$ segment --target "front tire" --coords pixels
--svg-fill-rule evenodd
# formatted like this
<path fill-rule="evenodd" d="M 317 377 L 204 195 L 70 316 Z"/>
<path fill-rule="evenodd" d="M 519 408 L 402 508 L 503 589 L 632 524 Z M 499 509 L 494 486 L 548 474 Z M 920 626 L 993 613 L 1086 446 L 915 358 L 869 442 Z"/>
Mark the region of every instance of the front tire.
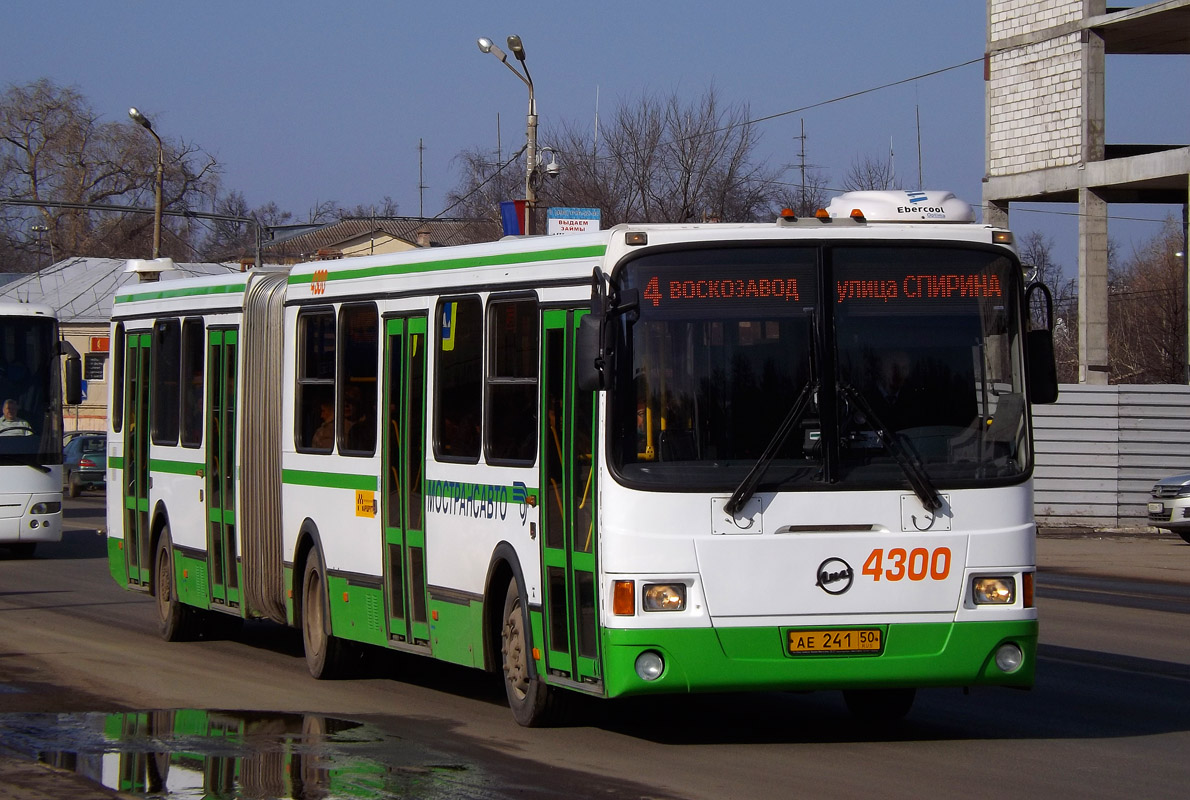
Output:
<path fill-rule="evenodd" d="M 528 616 L 522 605 L 518 585 L 514 580 L 509 586 L 505 597 L 501 642 L 504 683 L 509 704 L 514 717 L 519 724 L 526 727 L 538 727 L 553 724 L 560 716 L 560 701 L 558 690 L 546 684 L 536 672 L 531 661 L 531 647 L 528 632 Z"/>
<path fill-rule="evenodd" d="M 319 551 L 315 547 L 308 555 L 302 581 L 302 624 L 304 651 L 309 672 L 315 679 L 326 680 L 342 677 L 344 673 L 346 643 L 331 634 L 330 615 L 325 570 Z"/>
<path fill-rule="evenodd" d="M 170 532 L 168 526 L 162 532 L 157 546 L 154 564 L 154 589 L 159 626 L 159 633 L 165 641 L 179 641 L 191 639 L 197 634 L 197 611 L 179 601 L 176 590 L 172 559 L 173 553 Z"/>
<path fill-rule="evenodd" d="M 1181 530 L 1174 531 L 1182 540 L 1188 544 L 1190 544 L 1190 530 L 1183 529 Z"/>

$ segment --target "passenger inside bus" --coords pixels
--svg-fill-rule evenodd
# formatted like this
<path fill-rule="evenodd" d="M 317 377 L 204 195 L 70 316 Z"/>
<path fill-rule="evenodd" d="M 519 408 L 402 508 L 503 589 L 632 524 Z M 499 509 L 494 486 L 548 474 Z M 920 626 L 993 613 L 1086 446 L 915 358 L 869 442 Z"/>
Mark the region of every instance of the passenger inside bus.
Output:
<path fill-rule="evenodd" d="M 328 450 L 333 447 L 334 439 L 334 404 L 329 400 L 324 400 L 320 405 L 320 416 L 321 422 L 311 438 L 310 447 L 317 449 Z"/>

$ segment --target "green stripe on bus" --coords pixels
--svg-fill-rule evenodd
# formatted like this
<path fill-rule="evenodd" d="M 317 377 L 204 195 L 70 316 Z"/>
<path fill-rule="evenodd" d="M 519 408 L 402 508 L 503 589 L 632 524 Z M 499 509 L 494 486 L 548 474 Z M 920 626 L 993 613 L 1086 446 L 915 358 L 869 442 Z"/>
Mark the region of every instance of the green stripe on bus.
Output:
<path fill-rule="evenodd" d="M 154 472 L 181 475 L 197 475 L 206 465 L 202 462 L 192 462 L 176 461 L 161 459 L 150 459 L 149 464 L 150 472 Z"/>
<path fill-rule="evenodd" d="M 452 259 L 331 271 L 319 280 L 332 281 L 449 270 L 489 266 L 501 266 L 522 263 L 601 257 L 607 252 L 604 244 L 585 247 L 564 248 L 534 252 L 526 252 Z M 314 280 L 314 273 L 307 275 L 289 275 L 288 280 L 289 285 L 307 284 Z"/>
<path fill-rule="evenodd" d="M 282 469 L 282 482 L 286 484 L 304 486 L 312 486 L 328 488 L 374 491 L 378 491 L 379 479 L 374 475 L 357 475 L 329 472 L 287 469 Z"/>
<path fill-rule="evenodd" d="M 245 291 L 245 285 L 241 283 L 235 284 L 224 284 L 209 286 L 190 287 L 174 289 L 163 289 L 116 296 L 114 302 L 118 304 L 151 300 L 158 300 L 170 298 L 239 293 Z"/>
<path fill-rule="evenodd" d="M 107 462 L 107 467 L 114 469 L 123 469 L 124 463 L 124 458 L 121 456 L 109 456 Z"/>

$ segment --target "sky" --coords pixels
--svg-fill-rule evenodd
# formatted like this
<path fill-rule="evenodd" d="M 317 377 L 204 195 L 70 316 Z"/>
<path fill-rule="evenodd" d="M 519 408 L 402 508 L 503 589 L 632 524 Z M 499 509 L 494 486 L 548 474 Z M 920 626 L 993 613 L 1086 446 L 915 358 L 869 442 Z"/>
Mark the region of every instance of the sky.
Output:
<path fill-rule="evenodd" d="M 855 160 L 889 155 L 907 187 L 946 188 L 977 207 L 985 168 L 985 120 L 982 58 L 986 45 L 986 3 L 855 0 L 845 4 L 783 0 L 526 3 L 466 0 L 433 3 L 390 0 L 205 0 L 193 3 L 116 0 L 6 0 L 0 47 L 0 85 L 22 85 L 44 77 L 79 90 L 104 120 L 126 121 L 129 106 L 140 108 L 163 138 L 197 145 L 221 163 L 224 191 L 239 190 L 251 206 L 272 202 L 301 220 L 320 201 L 352 207 L 392 197 L 402 215 L 440 215 L 459 179 L 457 154 L 476 147 L 513 153 L 525 139 L 526 87 L 492 56 L 480 53 L 475 38 L 486 35 L 504 49 L 508 34 L 520 35 L 533 79 L 541 126 L 585 125 L 642 96 L 676 94 L 692 101 L 713 85 L 722 100 L 746 106 L 751 119 L 781 115 L 758 124 L 759 154 L 771 166 L 790 166 L 784 178 L 795 185 L 804 124 L 806 163 L 825 172 L 837 188 Z M 1119 57 L 1107 58 L 1108 142 L 1190 143 L 1190 57 Z M 1018 234 L 1038 230 L 1054 238 L 1056 259 L 1073 275 L 1077 230 L 1074 205 L 1014 206 L 1010 223 Z M 1112 206 L 1109 233 L 1126 253 L 1154 234 L 1175 207 Z"/>

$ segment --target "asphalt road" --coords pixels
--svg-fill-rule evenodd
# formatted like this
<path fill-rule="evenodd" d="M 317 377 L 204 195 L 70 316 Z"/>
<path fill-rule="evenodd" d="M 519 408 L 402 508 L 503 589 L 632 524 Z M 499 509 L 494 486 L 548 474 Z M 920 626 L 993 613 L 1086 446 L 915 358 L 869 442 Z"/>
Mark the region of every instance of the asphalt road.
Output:
<path fill-rule="evenodd" d="M 293 794 L 298 774 L 320 782 L 320 796 L 344 796 L 366 785 L 378 796 L 447 797 L 746 798 L 848 796 L 1183 797 L 1190 780 L 1190 547 L 1174 537 L 1115 535 L 1046 535 L 1039 539 L 1038 603 L 1043 623 L 1037 686 L 1030 693 L 1000 689 L 922 691 L 907 721 L 875 730 L 852 721 L 836 693 L 776 693 L 579 704 L 573 725 L 553 730 L 526 730 L 513 723 L 497 681 L 474 671 L 389 653 L 369 672 L 351 681 L 315 682 L 306 673 L 298 634 L 275 625 L 251 622 L 237 638 L 169 644 L 157 639 L 151 600 L 119 589 L 108 574 L 103 539 L 96 534 L 101 498 L 86 496 L 70 504 L 65 542 L 43 547 L 31 561 L 0 560 L 0 754 L 50 753 L 47 761 L 102 772 L 96 751 L 144 753 L 146 737 L 159 749 L 189 749 L 191 765 L 175 757 L 172 776 L 203 781 L 223 759 L 239 759 L 239 775 L 273 774 L 272 797 Z M 75 775 L 38 768 L 22 758 L 0 759 L 0 798 L 86 797 Z M 176 741 L 177 719 L 214 709 L 203 724 L 224 739 Z M 261 752 L 289 754 L 283 767 L 268 768 Z M 118 746 L 111 731 L 131 732 Z M 129 712 L 174 709 L 164 716 Z"/>

